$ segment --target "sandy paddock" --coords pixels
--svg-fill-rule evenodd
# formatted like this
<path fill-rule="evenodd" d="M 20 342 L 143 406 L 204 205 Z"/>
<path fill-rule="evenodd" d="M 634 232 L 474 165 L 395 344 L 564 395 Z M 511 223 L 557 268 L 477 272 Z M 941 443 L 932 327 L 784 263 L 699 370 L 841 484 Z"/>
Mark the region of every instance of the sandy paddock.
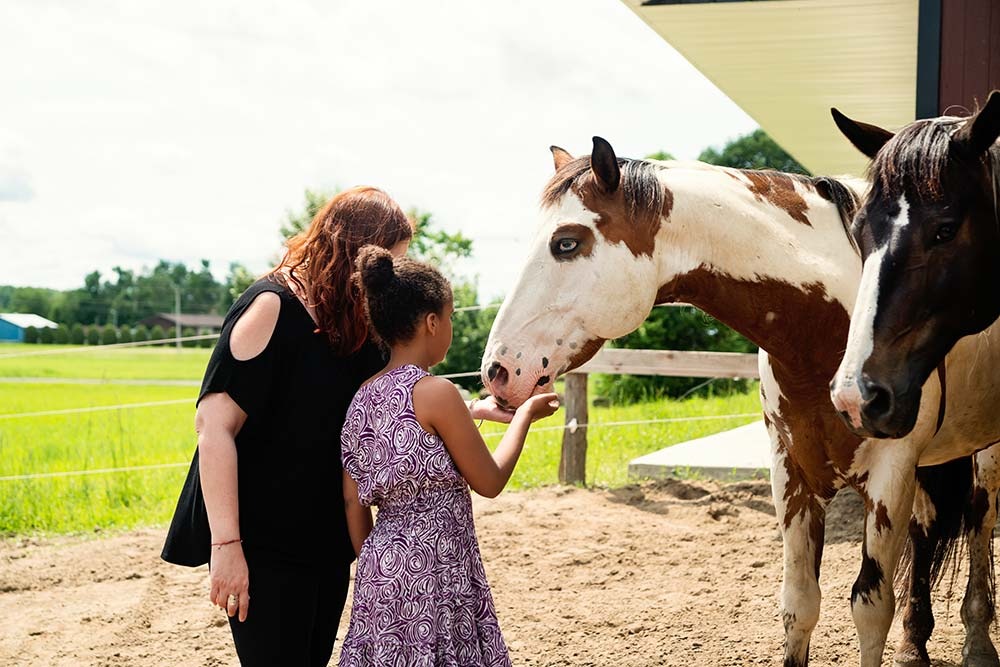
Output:
<path fill-rule="evenodd" d="M 672 482 L 646 484 L 613 491 L 555 488 L 505 494 L 495 501 L 476 499 L 477 528 L 502 625 L 516 665 L 541 666 L 779 665 L 782 632 L 776 609 L 781 567 L 781 544 L 766 482 L 729 484 Z M 0 665 L 157 665 L 237 665 L 224 618 L 207 600 L 207 570 L 169 566 L 158 559 L 163 530 L 148 529 L 123 535 L 0 540 Z M 856 496 L 842 495 L 831 505 L 822 578 L 824 606 L 811 651 L 814 666 L 856 664 L 855 635 L 848 604 L 850 589 L 859 567 L 861 511 Z M 936 594 L 937 625 L 930 649 L 936 665 L 959 665 L 962 631 L 959 610 L 964 582 L 961 574 L 952 597 L 943 586 Z M 892 630 L 886 664 L 891 663 L 891 648 L 899 635 L 899 620 Z"/>

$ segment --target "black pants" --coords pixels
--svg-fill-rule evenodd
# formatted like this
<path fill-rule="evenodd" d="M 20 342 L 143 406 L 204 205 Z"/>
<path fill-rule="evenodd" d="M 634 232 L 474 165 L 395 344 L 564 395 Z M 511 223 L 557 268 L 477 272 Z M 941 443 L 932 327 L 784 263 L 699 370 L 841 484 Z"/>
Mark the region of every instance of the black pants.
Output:
<path fill-rule="evenodd" d="M 243 667 L 326 667 L 329 663 L 348 590 L 350 568 L 348 564 L 332 564 L 326 567 L 299 566 L 262 562 L 248 556 L 250 603 L 246 620 L 242 623 L 235 617 L 229 620 L 238 656 Z"/>

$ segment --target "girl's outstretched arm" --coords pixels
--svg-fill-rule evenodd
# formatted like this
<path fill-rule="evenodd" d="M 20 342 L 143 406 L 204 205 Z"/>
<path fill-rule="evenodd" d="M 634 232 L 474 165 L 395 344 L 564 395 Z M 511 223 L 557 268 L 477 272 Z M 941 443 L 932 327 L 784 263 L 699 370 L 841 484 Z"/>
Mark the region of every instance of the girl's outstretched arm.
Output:
<path fill-rule="evenodd" d="M 373 525 L 371 508 L 360 503 L 357 485 L 345 469 L 343 473 L 343 491 L 348 529 L 356 556 L 360 555 L 361 547 L 371 532 Z"/>
<path fill-rule="evenodd" d="M 531 422 L 554 413 L 558 406 L 557 396 L 553 393 L 534 396 L 517 410 L 502 440 L 492 454 L 483 440 L 457 388 L 450 382 L 442 378 L 426 377 L 418 382 L 413 391 L 414 410 L 418 420 L 425 429 L 440 436 L 460 472 L 474 491 L 483 496 L 494 498 L 501 492 L 509 480 L 520 454 Z"/>

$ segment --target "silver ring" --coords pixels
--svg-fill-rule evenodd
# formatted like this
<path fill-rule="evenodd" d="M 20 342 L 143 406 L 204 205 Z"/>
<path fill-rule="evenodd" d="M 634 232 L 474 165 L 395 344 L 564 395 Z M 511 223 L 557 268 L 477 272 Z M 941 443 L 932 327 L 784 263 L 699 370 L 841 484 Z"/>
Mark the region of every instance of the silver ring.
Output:
<path fill-rule="evenodd" d="M 235 594 L 231 594 L 228 599 L 228 605 L 237 606 L 238 606 L 239 602 L 239 597 Z"/>

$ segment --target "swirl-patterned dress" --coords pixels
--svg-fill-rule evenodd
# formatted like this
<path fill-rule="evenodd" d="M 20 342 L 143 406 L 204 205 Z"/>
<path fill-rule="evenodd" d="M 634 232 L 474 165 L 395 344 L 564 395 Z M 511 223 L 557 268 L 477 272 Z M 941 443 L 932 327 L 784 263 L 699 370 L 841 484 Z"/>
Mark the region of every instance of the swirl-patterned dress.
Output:
<path fill-rule="evenodd" d="M 341 651 L 339 667 L 403 666 L 408 667 L 505 667 L 511 664 L 497 619 L 476 538 L 469 489 L 439 437 L 425 431 L 416 419 L 412 404 L 413 387 L 428 373 L 416 366 L 407 365 L 391 370 L 360 388 L 349 409 L 342 434 L 342 465 L 357 484 L 361 504 L 378 506 L 377 520 L 359 555 L 349 629 Z"/>

